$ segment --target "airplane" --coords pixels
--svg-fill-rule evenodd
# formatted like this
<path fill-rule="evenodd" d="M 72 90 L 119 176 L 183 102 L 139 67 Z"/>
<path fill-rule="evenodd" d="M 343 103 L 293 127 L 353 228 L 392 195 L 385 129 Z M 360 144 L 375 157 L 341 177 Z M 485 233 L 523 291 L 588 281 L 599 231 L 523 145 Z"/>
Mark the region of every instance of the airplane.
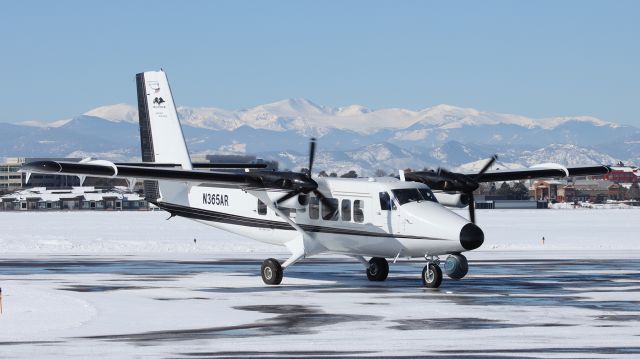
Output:
<path fill-rule="evenodd" d="M 350 256 L 364 265 L 367 278 L 371 281 L 385 281 L 389 272 L 389 258 L 395 263 L 399 258 L 426 258 L 421 277 L 423 285 L 429 288 L 439 288 L 443 278 L 440 256 L 448 255 L 443 266 L 450 279 L 462 279 L 468 272 L 468 261 L 462 253 L 479 248 L 484 243 L 484 233 L 475 222 L 475 204 L 473 193 L 480 183 L 538 178 L 596 175 L 609 173 L 609 166 L 573 167 L 569 168 L 556 164 L 546 164 L 523 170 L 489 171 L 497 157 L 490 158 L 481 170 L 473 175 L 442 170 L 407 172 L 400 171 L 397 177 L 340 178 L 312 176 L 316 147 L 315 138 L 310 143 L 308 168 L 303 172 L 268 170 L 259 165 L 243 164 L 196 165 L 191 162 L 166 73 L 162 70 L 139 73 L 136 78 L 142 158 L 143 163 L 114 163 L 110 161 L 87 159 L 80 162 L 38 161 L 25 164 L 21 169 L 28 177 L 33 173 L 72 175 L 127 179 L 132 183 L 144 179 L 145 198 L 173 216 L 180 216 L 259 241 L 287 247 L 291 254 L 283 263 L 270 257 L 261 264 L 261 278 L 266 285 L 277 285 L 282 282 L 284 270 L 302 259 L 325 253 Z M 457 214 L 447 207 L 469 208 L 469 220 Z M 211 168 L 237 168 L 233 170 L 211 171 Z"/>

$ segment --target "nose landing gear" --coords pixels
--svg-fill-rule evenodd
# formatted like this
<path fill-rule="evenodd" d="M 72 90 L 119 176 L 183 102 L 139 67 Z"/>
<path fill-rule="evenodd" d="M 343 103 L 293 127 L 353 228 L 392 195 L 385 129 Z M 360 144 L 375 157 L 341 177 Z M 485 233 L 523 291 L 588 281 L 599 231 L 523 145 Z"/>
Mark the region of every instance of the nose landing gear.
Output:
<path fill-rule="evenodd" d="M 421 278 L 424 286 L 431 288 L 438 288 L 441 284 L 443 276 L 439 265 L 440 261 L 438 257 L 431 256 L 425 255 L 425 259 L 426 259 L 428 263 L 423 269 Z"/>

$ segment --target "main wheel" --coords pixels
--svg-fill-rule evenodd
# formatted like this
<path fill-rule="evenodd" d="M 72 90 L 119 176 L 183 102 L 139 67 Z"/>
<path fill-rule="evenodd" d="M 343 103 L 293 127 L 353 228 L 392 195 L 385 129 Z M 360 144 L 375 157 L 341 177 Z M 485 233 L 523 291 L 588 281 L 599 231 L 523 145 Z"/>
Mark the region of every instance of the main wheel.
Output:
<path fill-rule="evenodd" d="M 424 268 L 422 272 L 422 281 L 424 286 L 431 288 L 438 288 L 442 281 L 442 272 L 439 266 L 433 263 L 428 263 Z"/>
<path fill-rule="evenodd" d="M 387 278 L 389 271 L 389 266 L 387 261 L 385 258 L 377 257 L 372 257 L 369 262 L 369 266 L 366 271 L 367 277 L 370 281 L 383 281 Z"/>
<path fill-rule="evenodd" d="M 261 268 L 261 272 L 262 278 L 264 283 L 268 285 L 276 285 L 280 284 L 283 278 L 283 270 L 279 262 L 276 259 L 270 258 L 263 261 Z"/>
<path fill-rule="evenodd" d="M 450 278 L 455 279 L 461 279 L 467 275 L 468 271 L 468 262 L 465 256 L 461 254 L 453 254 L 448 256 L 445 262 L 444 269 L 445 267 L 445 272 Z"/>

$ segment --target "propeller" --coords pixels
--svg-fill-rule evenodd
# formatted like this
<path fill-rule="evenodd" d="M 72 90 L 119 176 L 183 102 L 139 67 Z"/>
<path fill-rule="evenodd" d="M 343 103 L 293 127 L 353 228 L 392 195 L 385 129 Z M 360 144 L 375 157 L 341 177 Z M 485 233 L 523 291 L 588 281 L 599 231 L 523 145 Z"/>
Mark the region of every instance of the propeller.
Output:
<path fill-rule="evenodd" d="M 478 181 L 483 174 L 494 164 L 497 159 L 497 155 L 494 154 L 487 162 L 479 172 L 474 176 L 474 180 L 476 184 L 476 190 L 479 186 Z M 469 213 L 470 221 L 475 224 L 475 201 L 473 191 L 471 191 L 466 194 L 469 196 Z"/>
<path fill-rule="evenodd" d="M 443 190 L 451 190 L 460 191 L 468 197 L 469 203 L 469 217 L 471 222 L 475 224 L 475 201 L 473 193 L 479 186 L 480 177 L 494 164 L 498 157 L 497 155 L 493 155 L 485 164 L 477 174 L 473 175 L 469 175 L 454 173 L 442 168 L 438 168 L 437 175 L 443 179 L 444 179 Z"/>
<path fill-rule="evenodd" d="M 311 178 L 313 165 L 315 157 L 316 144 L 316 140 L 315 138 L 311 138 L 310 140 L 309 153 L 308 175 L 309 178 Z"/>
<path fill-rule="evenodd" d="M 315 158 L 316 144 L 316 139 L 311 137 L 309 149 L 309 156 L 308 171 L 306 172 L 307 182 L 312 186 L 302 186 L 286 194 L 275 202 L 278 205 L 298 195 L 302 194 L 306 195 L 312 192 L 321 202 L 325 206 L 331 209 L 332 214 L 338 210 L 338 209 L 334 202 L 330 201 L 324 194 L 317 189 L 318 185 L 316 181 L 311 178 Z"/>
<path fill-rule="evenodd" d="M 475 201 L 473 191 L 479 187 L 478 181 L 483 174 L 494 164 L 497 159 L 497 155 L 493 155 L 487 162 L 479 172 L 474 176 L 473 180 L 475 184 L 474 190 L 463 192 L 469 196 L 469 213 L 470 221 L 475 224 Z"/>

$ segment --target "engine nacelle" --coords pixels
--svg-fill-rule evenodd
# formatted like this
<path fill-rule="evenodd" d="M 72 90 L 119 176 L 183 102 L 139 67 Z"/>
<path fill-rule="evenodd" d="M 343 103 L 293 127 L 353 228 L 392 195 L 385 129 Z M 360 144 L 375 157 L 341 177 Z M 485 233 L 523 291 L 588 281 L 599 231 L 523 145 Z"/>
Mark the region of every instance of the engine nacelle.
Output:
<path fill-rule="evenodd" d="M 434 194 L 439 203 L 445 206 L 450 207 L 459 208 L 463 208 L 469 205 L 470 199 L 468 195 L 461 193 L 434 192 Z"/>
<path fill-rule="evenodd" d="M 446 273 L 450 278 L 455 279 L 460 279 L 464 277 L 468 272 L 468 262 L 465 256 L 458 254 L 453 254 L 448 256 L 445 262 L 444 268 Z"/>

